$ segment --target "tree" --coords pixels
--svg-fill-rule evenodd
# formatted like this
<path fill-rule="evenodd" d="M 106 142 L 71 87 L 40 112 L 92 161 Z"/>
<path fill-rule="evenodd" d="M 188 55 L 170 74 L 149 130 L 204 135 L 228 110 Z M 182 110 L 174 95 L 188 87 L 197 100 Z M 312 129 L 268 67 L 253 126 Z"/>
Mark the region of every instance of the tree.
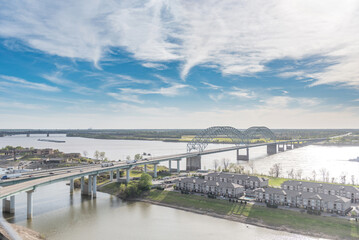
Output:
<path fill-rule="evenodd" d="M 273 177 L 277 177 L 277 179 L 280 175 L 282 171 L 282 167 L 281 167 L 280 163 L 277 163 L 273 165 L 269 172 Z"/>
<path fill-rule="evenodd" d="M 316 171 L 314 170 L 312 171 L 313 181 L 316 181 Z"/>
<path fill-rule="evenodd" d="M 100 153 L 97 149 L 94 154 L 94 157 L 97 161 L 100 157 Z"/>
<path fill-rule="evenodd" d="M 151 188 L 152 184 L 152 178 L 149 174 L 145 173 L 142 173 L 142 174 L 139 181 L 138 185 L 139 189 L 145 191 L 145 190 L 149 190 Z"/>
<path fill-rule="evenodd" d="M 214 166 L 214 170 L 217 171 L 219 166 L 219 162 L 216 158 L 213 162 Z"/>
<path fill-rule="evenodd" d="M 229 159 L 225 158 L 223 158 L 222 161 L 223 167 L 223 171 L 228 171 L 229 163 Z"/>
<path fill-rule="evenodd" d="M 292 167 L 292 169 L 287 171 L 288 177 L 289 178 L 293 179 L 294 177 L 294 170 Z"/>
<path fill-rule="evenodd" d="M 296 172 L 296 177 L 297 179 L 301 179 L 302 177 L 303 170 L 302 169 L 298 169 Z"/>
<path fill-rule="evenodd" d="M 83 150 L 83 154 L 86 159 L 88 155 L 88 152 L 85 150 L 84 152 Z"/>
<path fill-rule="evenodd" d="M 140 154 L 136 154 L 134 157 L 135 161 L 136 159 L 137 161 L 142 159 L 142 155 Z"/>
<path fill-rule="evenodd" d="M 322 181 L 325 182 L 327 171 L 325 168 L 321 168 L 320 171 L 320 173 L 322 177 Z"/>
<path fill-rule="evenodd" d="M 252 161 L 248 161 L 248 165 L 251 169 L 253 175 L 254 173 L 254 169 L 255 167 L 253 159 Z"/>
<path fill-rule="evenodd" d="M 355 185 L 355 175 L 351 175 L 351 181 L 352 185 Z"/>
<path fill-rule="evenodd" d="M 99 155 L 100 159 L 103 161 L 105 158 L 105 152 L 100 152 Z"/>
<path fill-rule="evenodd" d="M 342 172 L 340 176 L 341 183 L 344 184 L 346 183 L 346 173 Z"/>
<path fill-rule="evenodd" d="M 128 154 L 128 156 L 126 156 L 126 160 L 131 160 L 131 158 Z"/>

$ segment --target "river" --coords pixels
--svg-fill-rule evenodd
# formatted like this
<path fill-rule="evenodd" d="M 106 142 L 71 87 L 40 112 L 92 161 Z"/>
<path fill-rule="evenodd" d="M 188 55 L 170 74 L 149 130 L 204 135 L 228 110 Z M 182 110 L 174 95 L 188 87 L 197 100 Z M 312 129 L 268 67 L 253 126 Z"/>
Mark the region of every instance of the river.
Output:
<path fill-rule="evenodd" d="M 217 239 L 221 238 L 244 239 L 314 239 L 309 237 L 243 224 L 178 210 L 139 202 L 133 203 L 124 202 L 113 196 L 99 192 L 97 197 L 94 201 L 82 196 L 79 191 L 75 191 L 73 195 L 69 195 L 69 187 L 63 182 L 37 188 L 34 194 L 34 218 L 30 221 L 26 220 L 26 194 L 22 193 L 16 196 L 16 212 L 14 216 L 5 215 L 6 219 L 11 222 L 28 227 L 45 235 L 50 239 L 191 239 Z M 256 173 L 268 173 L 268 169 L 275 163 L 281 163 L 284 173 L 291 168 L 303 170 L 303 177 L 310 177 L 314 169 L 326 168 L 332 176 L 338 177 L 343 171 L 349 175 L 358 173 L 359 163 L 347 161 L 350 158 L 354 158 L 359 155 L 359 147 L 337 147 L 309 146 L 266 157 L 265 148 L 261 147 L 250 150 L 250 155 L 254 162 Z M 0 148 L 7 145 L 40 148 L 54 148 L 66 152 L 80 152 L 87 151 L 91 157 L 95 150 L 104 151 L 109 159 L 124 159 L 128 155 L 145 152 L 155 156 L 165 155 L 184 152 L 186 148 L 186 143 L 175 143 L 152 141 L 103 140 L 80 138 L 68 138 L 63 135 L 51 135 L 48 139 L 65 140 L 67 143 L 40 142 L 36 139 L 45 137 L 35 135 L 30 137 L 22 136 L 0 137 Z M 231 162 L 235 162 L 235 152 L 227 152 L 202 157 L 202 165 L 204 169 L 213 168 L 214 159 L 228 158 Z M 213 145 L 208 148 L 228 146 L 229 145 Z M 181 168 L 185 169 L 185 161 L 181 161 Z M 239 163 L 247 167 L 247 162 Z"/>

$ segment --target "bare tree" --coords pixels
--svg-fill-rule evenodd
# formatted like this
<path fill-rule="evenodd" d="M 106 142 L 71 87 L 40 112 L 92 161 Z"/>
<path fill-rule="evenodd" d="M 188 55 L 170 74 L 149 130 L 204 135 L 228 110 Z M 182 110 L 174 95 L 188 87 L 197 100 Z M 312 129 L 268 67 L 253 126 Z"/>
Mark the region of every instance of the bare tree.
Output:
<path fill-rule="evenodd" d="M 332 177 L 331 179 L 331 183 L 334 183 L 335 181 L 335 177 Z"/>
<path fill-rule="evenodd" d="M 228 168 L 229 172 L 235 172 L 236 164 L 234 163 L 230 163 Z"/>
<path fill-rule="evenodd" d="M 105 152 L 100 152 L 99 155 L 100 159 L 103 161 L 105 158 Z"/>
<path fill-rule="evenodd" d="M 229 159 L 225 158 L 223 158 L 222 161 L 223 167 L 223 171 L 228 171 L 229 163 Z"/>
<path fill-rule="evenodd" d="M 248 165 L 251 169 L 253 175 L 254 173 L 254 169 L 255 167 L 253 159 L 252 161 L 248 161 Z"/>
<path fill-rule="evenodd" d="M 214 166 L 214 170 L 217 171 L 219 164 L 219 162 L 216 158 L 213 162 Z"/>
<path fill-rule="evenodd" d="M 315 170 L 313 170 L 312 173 L 313 181 L 316 181 L 316 174 L 317 174 Z"/>
<path fill-rule="evenodd" d="M 327 171 L 325 168 L 321 168 L 323 169 L 320 169 L 320 173 L 322 177 L 322 181 L 325 182 L 326 175 Z"/>
<path fill-rule="evenodd" d="M 326 174 L 325 182 L 329 182 L 330 177 L 329 176 L 329 171 L 327 171 Z"/>
<path fill-rule="evenodd" d="M 97 161 L 100 157 L 100 153 L 97 149 L 94 154 L 94 157 Z"/>
<path fill-rule="evenodd" d="M 126 160 L 131 160 L 131 158 L 128 154 L 128 156 L 126 156 Z"/>
<path fill-rule="evenodd" d="M 293 179 L 294 177 L 294 170 L 292 167 L 292 169 L 287 171 L 288 178 L 289 178 Z"/>
<path fill-rule="evenodd" d="M 85 150 L 84 152 L 83 150 L 83 154 L 86 159 L 88 155 L 88 152 Z"/>
<path fill-rule="evenodd" d="M 340 176 L 340 180 L 342 184 L 345 184 L 346 182 L 346 173 L 342 172 Z"/>
<path fill-rule="evenodd" d="M 269 172 L 270 174 L 271 175 L 275 177 L 279 177 L 282 171 L 282 168 L 280 164 L 278 163 L 277 163 L 273 165 Z"/>
<path fill-rule="evenodd" d="M 352 185 L 355 185 L 355 175 L 351 175 L 351 181 Z"/>
<path fill-rule="evenodd" d="M 296 172 L 296 177 L 297 179 L 301 179 L 302 177 L 303 170 L 302 169 L 298 169 Z"/>

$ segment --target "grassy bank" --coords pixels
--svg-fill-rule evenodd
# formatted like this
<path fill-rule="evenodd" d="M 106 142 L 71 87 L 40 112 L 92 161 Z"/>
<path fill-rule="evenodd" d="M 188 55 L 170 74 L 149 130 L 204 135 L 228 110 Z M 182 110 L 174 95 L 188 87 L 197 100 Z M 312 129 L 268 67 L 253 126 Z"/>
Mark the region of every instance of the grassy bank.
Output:
<path fill-rule="evenodd" d="M 229 217 L 250 223 L 262 225 L 277 229 L 318 236 L 322 236 L 340 239 L 359 239 L 359 227 L 358 223 L 353 223 L 343 219 L 332 217 L 327 217 L 310 215 L 306 213 L 301 213 L 289 210 L 275 209 L 259 206 L 249 204 L 243 205 L 215 199 L 211 199 L 195 195 L 186 195 L 175 192 L 151 190 L 145 199 L 152 201 L 177 207 L 181 207 L 191 210 L 199 210 L 205 214 L 212 213 L 219 214 L 225 217 Z"/>

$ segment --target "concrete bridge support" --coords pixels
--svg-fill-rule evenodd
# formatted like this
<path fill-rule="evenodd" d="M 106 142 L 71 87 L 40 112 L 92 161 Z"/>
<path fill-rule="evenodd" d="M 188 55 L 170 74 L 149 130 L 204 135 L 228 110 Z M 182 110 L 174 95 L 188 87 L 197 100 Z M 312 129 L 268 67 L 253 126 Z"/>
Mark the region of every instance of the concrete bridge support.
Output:
<path fill-rule="evenodd" d="M 277 145 L 278 144 L 274 143 L 272 144 L 268 144 L 267 147 L 267 154 L 270 155 L 276 154 L 278 152 Z"/>
<path fill-rule="evenodd" d="M 70 193 L 72 194 L 74 190 L 74 179 L 70 179 Z"/>
<path fill-rule="evenodd" d="M 47 133 L 47 137 L 51 136 L 49 135 L 51 134 Z"/>
<path fill-rule="evenodd" d="M 81 194 L 84 195 L 85 193 L 85 180 L 83 175 L 81 178 Z"/>
<path fill-rule="evenodd" d="M 126 169 L 126 183 L 129 183 L 130 181 L 130 169 Z"/>
<path fill-rule="evenodd" d="M 144 172 L 147 173 L 147 164 L 144 164 Z"/>
<path fill-rule="evenodd" d="M 290 142 L 286 144 L 286 149 L 288 150 L 292 150 L 293 148 L 293 144 L 294 143 Z"/>
<path fill-rule="evenodd" d="M 169 173 L 171 173 L 171 160 L 169 160 L 169 165 L 168 170 L 169 168 Z"/>
<path fill-rule="evenodd" d="M 111 170 L 109 174 L 110 174 L 110 182 L 114 181 L 113 180 L 113 170 Z"/>
<path fill-rule="evenodd" d="M 88 196 L 91 196 L 92 194 L 92 176 L 89 175 L 88 178 L 87 193 Z"/>
<path fill-rule="evenodd" d="M 157 165 L 159 164 L 154 164 L 154 178 L 157 178 Z"/>
<path fill-rule="evenodd" d="M 177 172 L 179 175 L 180 171 L 180 163 L 181 159 L 180 159 L 178 160 L 177 161 Z"/>
<path fill-rule="evenodd" d="M 11 196 L 9 201 L 7 198 L 4 198 L 3 201 L 3 212 L 6 213 L 14 214 L 15 212 L 15 196 Z"/>
<path fill-rule="evenodd" d="M 116 174 L 116 181 L 119 182 L 120 182 L 120 171 L 121 170 L 117 169 Z"/>
<path fill-rule="evenodd" d="M 97 175 L 93 175 L 92 178 L 92 194 L 93 198 L 96 198 L 97 192 Z"/>
<path fill-rule="evenodd" d="M 248 161 L 249 159 L 249 148 L 246 148 L 246 155 L 240 155 L 239 153 L 240 149 L 237 149 L 237 160 L 241 160 Z"/>
<path fill-rule="evenodd" d="M 186 160 L 186 170 L 189 171 L 195 171 L 199 169 L 201 169 L 201 156 L 199 155 L 197 156 L 191 157 L 187 157 Z"/>
<path fill-rule="evenodd" d="M 29 190 L 31 191 L 27 191 L 27 219 L 32 219 L 33 215 L 33 197 L 32 192 L 33 194 L 34 190 Z"/>
<path fill-rule="evenodd" d="M 287 149 L 285 149 L 285 144 L 278 144 L 278 150 L 279 152 L 283 152 Z"/>

